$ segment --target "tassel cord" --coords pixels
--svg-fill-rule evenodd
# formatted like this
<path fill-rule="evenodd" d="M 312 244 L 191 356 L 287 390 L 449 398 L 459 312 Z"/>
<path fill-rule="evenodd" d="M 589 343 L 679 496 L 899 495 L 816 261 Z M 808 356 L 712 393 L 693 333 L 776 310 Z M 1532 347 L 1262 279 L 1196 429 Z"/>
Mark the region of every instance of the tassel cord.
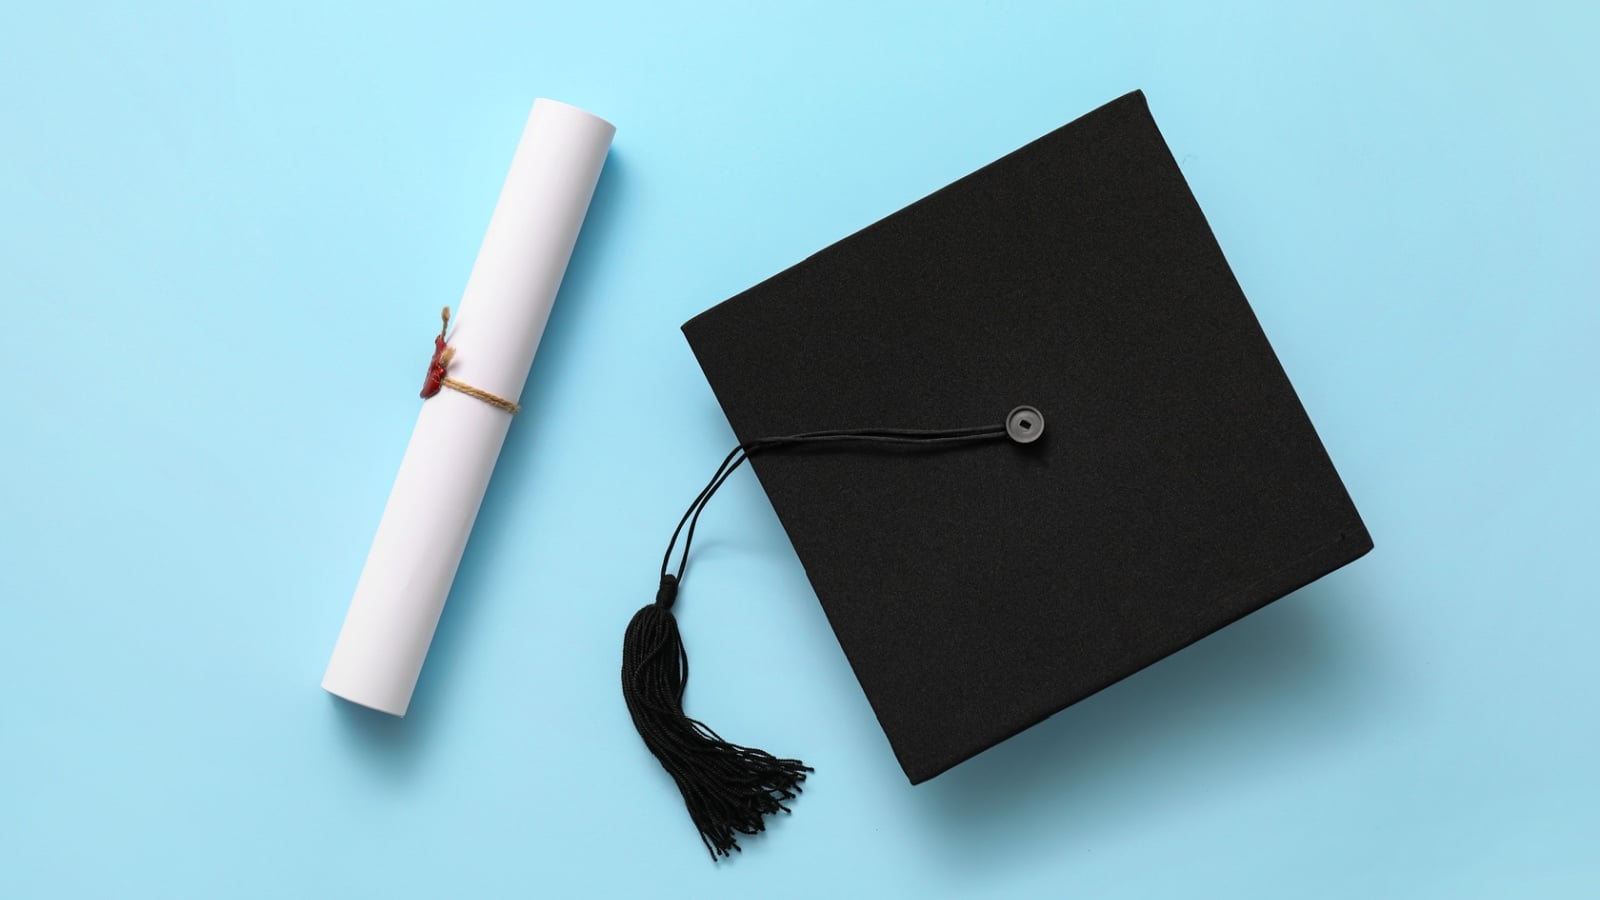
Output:
<path fill-rule="evenodd" d="M 740 443 L 723 460 L 709 482 L 687 509 L 673 533 L 664 556 L 660 574 L 666 577 L 680 533 L 684 538 L 682 552 L 674 579 L 680 586 L 685 574 L 690 546 L 701 513 L 712 497 L 735 471 L 756 453 L 807 444 L 858 443 L 928 447 L 988 440 L 1006 437 L 1004 426 L 979 426 L 970 428 L 933 430 L 901 429 L 850 429 L 822 431 L 760 438 Z"/>

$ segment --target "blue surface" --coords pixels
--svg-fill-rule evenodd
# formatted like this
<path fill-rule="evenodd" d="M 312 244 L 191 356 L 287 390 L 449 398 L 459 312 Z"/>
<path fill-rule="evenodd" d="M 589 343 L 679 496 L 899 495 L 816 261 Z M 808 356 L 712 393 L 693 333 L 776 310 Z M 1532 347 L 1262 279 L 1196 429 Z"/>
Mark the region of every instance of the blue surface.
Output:
<path fill-rule="evenodd" d="M 1099 3 L 935 10 L 928 3 L 666 6 L 641 2 L 421 9 L 313 3 L 103 7 L 25 3 L 0 31 L 0 291 L 7 383 L 0 457 L 0 897 L 856 896 L 1593 897 L 1600 893 L 1600 652 L 1596 580 L 1600 198 L 1600 15 L 1593 4 Z M 654 567 L 670 527 L 732 438 L 676 326 L 701 309 L 1133 87 L 1141 87 L 1379 545 L 1370 557 L 922 787 L 907 786 L 757 485 L 742 474 L 708 513 L 695 581 L 681 610 L 696 669 L 689 708 L 737 739 L 803 757 L 818 769 L 796 811 L 729 865 L 709 864 L 670 784 L 633 735 L 616 683 L 624 622 L 653 592 Z M 458 297 L 533 96 L 589 107 L 620 127 L 593 209 L 409 717 L 397 721 L 333 701 L 317 685 L 408 435 L 439 306 Z"/>

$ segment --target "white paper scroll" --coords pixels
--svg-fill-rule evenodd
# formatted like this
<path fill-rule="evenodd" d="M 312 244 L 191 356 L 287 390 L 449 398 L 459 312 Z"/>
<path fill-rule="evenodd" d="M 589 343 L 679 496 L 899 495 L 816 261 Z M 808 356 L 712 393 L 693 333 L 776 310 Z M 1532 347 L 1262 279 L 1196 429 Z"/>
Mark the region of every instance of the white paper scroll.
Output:
<path fill-rule="evenodd" d="M 512 416 L 502 409 L 447 388 L 425 400 L 323 680 L 324 689 L 344 699 L 394 715 L 404 715 Z M 575 107 L 541 98 L 535 102 L 464 293 L 452 318 L 450 378 L 509 400 L 518 401 L 615 130 L 611 124 Z M 417 322 L 419 338 L 427 337 L 438 324 L 431 311 Z M 431 347 L 419 339 L 418 386 Z"/>

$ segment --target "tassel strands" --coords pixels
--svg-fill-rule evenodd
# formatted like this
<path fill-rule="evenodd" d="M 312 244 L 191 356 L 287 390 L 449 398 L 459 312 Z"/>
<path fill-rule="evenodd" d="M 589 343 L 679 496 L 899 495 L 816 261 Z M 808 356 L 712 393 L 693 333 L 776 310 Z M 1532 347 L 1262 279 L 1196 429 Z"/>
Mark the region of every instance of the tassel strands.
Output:
<path fill-rule="evenodd" d="M 627 627 L 623 657 L 623 691 L 631 716 L 644 742 L 677 784 L 692 819 L 713 859 L 738 851 L 737 834 L 753 835 L 764 830 L 764 816 L 789 809 L 784 803 L 795 798 L 810 768 L 798 760 L 777 758 L 764 751 L 726 742 L 713 729 L 683 713 L 682 701 L 688 677 L 687 657 L 671 607 L 676 594 L 677 578 L 664 574 L 656 602 L 639 610 Z"/>

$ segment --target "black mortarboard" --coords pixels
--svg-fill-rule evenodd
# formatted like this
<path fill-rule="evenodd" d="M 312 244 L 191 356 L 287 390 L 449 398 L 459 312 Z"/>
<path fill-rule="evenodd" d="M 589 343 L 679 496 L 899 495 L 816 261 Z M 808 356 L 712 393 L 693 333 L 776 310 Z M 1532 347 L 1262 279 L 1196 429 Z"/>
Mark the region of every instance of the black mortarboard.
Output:
<path fill-rule="evenodd" d="M 717 484 L 748 454 L 905 773 L 919 783 L 1368 552 L 1373 544 L 1139 92 L 1106 105 L 843 240 L 689 321 L 683 329 L 741 444 L 684 518 L 689 525 Z M 646 742 L 677 781 L 710 849 L 724 854 L 790 797 L 807 771 L 799 762 L 728 744 L 681 712 L 686 665 L 670 613 L 678 578 L 665 562 L 659 599 L 631 622 L 623 670 L 624 692 Z"/>

